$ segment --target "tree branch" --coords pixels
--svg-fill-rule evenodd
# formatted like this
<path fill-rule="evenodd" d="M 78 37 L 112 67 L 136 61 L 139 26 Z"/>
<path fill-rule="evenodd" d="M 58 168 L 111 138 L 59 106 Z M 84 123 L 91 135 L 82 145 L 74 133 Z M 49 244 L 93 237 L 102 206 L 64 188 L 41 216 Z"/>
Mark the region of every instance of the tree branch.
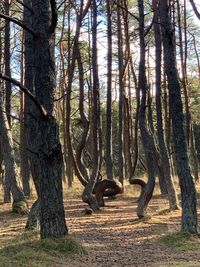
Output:
<path fill-rule="evenodd" d="M 25 4 L 20 0 L 16 0 L 16 2 L 20 4 L 24 7 L 28 9 L 31 13 L 32 15 L 33 13 L 33 11 L 31 7 Z"/>
<path fill-rule="evenodd" d="M 29 27 L 22 23 L 22 22 L 15 18 L 13 18 L 9 16 L 5 15 L 1 13 L 0 14 L 0 18 L 2 18 L 6 20 L 8 20 L 12 22 L 13 22 L 29 32 L 30 34 L 35 35 L 34 31 Z"/>
<path fill-rule="evenodd" d="M 42 116 L 47 116 L 47 113 L 43 106 L 42 106 L 33 94 L 19 82 L 16 80 L 12 78 L 2 74 L 1 72 L 0 74 L 0 78 L 2 78 L 2 79 L 11 83 L 19 87 L 21 90 L 22 91 L 32 100 L 40 112 Z"/>
<path fill-rule="evenodd" d="M 200 21 L 200 15 L 199 11 L 198 11 L 196 6 L 193 0 L 189 0 L 191 4 L 195 14 Z"/>
<path fill-rule="evenodd" d="M 52 32 L 52 35 L 55 31 L 57 25 L 58 17 L 56 2 L 55 0 L 51 0 L 50 2 L 51 6 L 51 14 L 52 12 L 51 24 L 49 30 L 51 34 Z"/>

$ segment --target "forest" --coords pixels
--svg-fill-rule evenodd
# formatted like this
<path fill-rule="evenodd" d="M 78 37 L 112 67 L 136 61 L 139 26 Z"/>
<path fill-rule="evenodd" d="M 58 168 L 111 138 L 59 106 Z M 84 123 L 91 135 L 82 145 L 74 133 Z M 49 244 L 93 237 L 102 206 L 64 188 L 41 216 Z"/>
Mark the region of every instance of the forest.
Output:
<path fill-rule="evenodd" d="M 146 266 L 157 267 L 178 266 L 182 267 L 200 266 L 199 212 L 200 180 L 199 173 L 200 151 L 200 3 L 196 0 L 16 0 L 0 0 L 0 267 L 16 266 L 51 267 L 67 266 L 72 267 L 107 267 Z"/>

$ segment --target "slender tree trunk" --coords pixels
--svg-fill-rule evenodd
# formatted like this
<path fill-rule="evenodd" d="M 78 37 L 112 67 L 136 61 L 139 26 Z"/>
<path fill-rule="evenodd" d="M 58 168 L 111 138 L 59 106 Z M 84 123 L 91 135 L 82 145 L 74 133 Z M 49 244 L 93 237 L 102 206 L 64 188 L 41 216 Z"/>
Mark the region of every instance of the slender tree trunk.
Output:
<path fill-rule="evenodd" d="M 4 53 L 5 71 L 5 75 L 8 75 L 6 76 L 11 77 L 10 62 L 11 57 L 10 48 L 10 22 L 7 20 L 5 23 L 5 36 Z M 6 108 L 6 112 L 9 125 L 10 127 L 11 125 L 11 119 L 10 115 L 11 111 L 11 98 L 12 92 L 11 83 L 8 81 L 6 81 L 5 84 Z M 5 15 L 9 16 L 10 14 L 10 5 L 9 0 L 5 0 L 4 3 L 4 5 Z"/>
<path fill-rule="evenodd" d="M 29 162 L 27 145 L 26 138 L 27 125 L 24 124 L 27 122 L 27 112 L 25 104 L 25 95 L 21 90 L 20 92 L 20 115 L 19 113 L 20 121 L 20 160 L 21 158 L 20 167 L 20 174 L 22 181 L 23 190 L 24 194 L 26 197 L 30 197 L 31 192 L 30 187 L 30 167 Z M 22 39 L 22 43 L 21 62 L 21 84 L 24 84 L 24 47 L 23 49 L 24 43 L 24 35 L 23 33 Z"/>
<path fill-rule="evenodd" d="M 194 183 L 193 178 L 191 174 L 188 160 L 187 151 L 186 137 L 184 132 L 183 111 L 182 103 L 181 98 L 181 93 L 177 70 L 176 66 L 175 47 L 173 36 L 172 25 L 170 20 L 169 11 L 169 5 L 170 1 L 164 0 L 166 1 L 160 1 L 159 5 L 159 9 L 160 19 L 162 27 L 162 37 L 164 49 L 164 56 L 165 68 L 168 80 L 169 100 L 169 105 L 171 110 L 174 147 L 175 156 L 176 160 L 176 165 L 180 184 L 182 201 L 182 231 L 192 233 L 197 233 L 197 221 L 196 198 L 196 192 Z"/>
<path fill-rule="evenodd" d="M 112 13 L 110 0 L 106 2 L 107 14 L 107 25 L 108 23 L 107 30 L 108 51 L 107 54 L 107 93 L 106 114 L 106 138 L 105 155 L 106 171 L 107 177 L 109 180 L 113 180 L 113 173 L 112 152 Z"/>
<path fill-rule="evenodd" d="M 38 199 L 33 204 L 29 213 L 28 218 L 26 225 L 26 229 L 32 229 L 40 227 L 40 208 L 38 208 L 40 204 L 39 174 L 38 165 L 38 158 L 34 151 L 34 146 L 33 141 L 37 133 L 37 130 L 35 126 L 36 119 L 34 115 L 36 112 L 36 108 L 30 99 L 25 94 L 24 99 L 25 103 L 24 104 L 24 124 L 26 137 L 26 141 L 28 152 L 28 157 L 30 165 L 30 169 L 33 180 L 35 187 Z M 35 94 L 33 83 L 34 79 L 33 66 L 33 38 L 31 34 L 25 31 L 24 44 L 24 59 L 25 67 L 24 65 L 25 70 L 24 77 L 24 86 L 29 89 L 29 91 Z M 27 26 L 32 27 L 32 14 L 28 8 L 24 8 L 24 22 Z M 32 7 L 32 0 L 24 0 L 24 4 L 27 6 Z"/>
<path fill-rule="evenodd" d="M 174 210 L 178 208 L 178 200 L 173 180 L 171 174 L 169 158 L 167 148 L 165 141 L 163 126 L 162 105 L 161 97 L 162 99 L 161 78 L 161 54 L 162 54 L 161 50 L 162 44 L 161 35 L 161 31 L 159 23 L 158 11 L 157 0 L 153 0 L 154 12 L 154 16 L 155 20 L 154 29 L 155 47 L 156 63 L 155 71 L 156 79 L 156 109 L 157 127 L 157 131 L 160 154 L 161 168 L 162 166 L 165 181 L 167 186 L 167 190 L 170 208 L 172 210 Z"/>
<path fill-rule="evenodd" d="M 4 57 L 5 71 L 5 75 L 8 75 L 6 76 L 11 77 L 10 62 L 11 55 L 10 50 L 10 23 L 9 21 L 5 21 L 5 26 L 4 45 Z M 5 104 L 6 108 L 5 110 L 7 117 L 7 121 L 8 119 L 9 126 L 11 126 L 11 119 L 10 115 L 11 109 L 11 98 L 12 92 L 11 83 L 8 81 L 6 81 L 5 84 Z M 4 184 L 4 202 L 11 202 L 11 195 L 9 182 L 5 179 L 7 179 L 7 175 L 5 175 Z M 4 3 L 4 9 L 5 15 L 9 16 L 10 14 L 10 5 L 9 0 L 5 0 Z"/>
<path fill-rule="evenodd" d="M 26 214 L 28 211 L 27 203 L 26 203 L 24 195 L 19 185 L 19 183 L 17 179 L 16 170 L 16 165 L 15 165 L 13 149 L 12 135 L 8 122 L 5 110 L 3 107 L 2 94 L 2 92 L 0 92 L 0 135 L 2 148 L 2 152 L 5 166 L 5 182 L 9 184 L 9 187 L 12 194 L 13 202 L 13 212 L 24 214 Z"/>
<path fill-rule="evenodd" d="M 92 24 L 92 66 L 93 70 L 92 75 L 92 83 L 93 81 L 92 88 L 92 130 L 91 128 L 92 134 L 93 164 L 93 168 L 92 173 L 88 182 L 83 192 L 82 197 L 83 201 L 89 204 L 89 205 L 94 211 L 99 209 L 98 204 L 96 199 L 92 194 L 94 187 L 98 177 L 100 165 L 100 157 L 99 152 L 100 154 L 99 139 L 100 116 L 99 95 L 99 79 L 98 72 L 97 49 L 97 4 L 95 0 L 93 0 L 92 3 L 92 13 L 93 17 Z"/>
<path fill-rule="evenodd" d="M 123 58 L 122 37 L 121 18 L 121 7 L 120 9 L 121 1 L 119 0 L 117 2 L 117 27 L 118 47 L 118 57 L 119 81 L 118 79 L 119 85 L 119 92 L 118 115 L 119 124 L 118 129 L 118 166 L 119 180 L 122 184 L 123 186 L 124 180 L 124 162 L 123 143 Z"/>
<path fill-rule="evenodd" d="M 148 176 L 148 181 L 143 193 L 139 200 L 137 210 L 137 214 L 139 218 L 144 217 L 146 213 L 146 209 L 150 200 L 152 196 L 155 184 L 155 166 L 154 161 L 156 153 L 155 148 L 153 137 L 150 133 L 147 127 L 146 118 L 147 93 L 148 90 L 147 85 L 146 71 L 145 62 L 145 49 L 144 26 L 144 5 L 143 1 L 138 0 L 139 14 L 139 26 L 140 48 L 140 52 L 139 75 L 138 84 L 141 94 L 141 101 L 139 113 L 139 124 L 142 142 L 144 150 L 147 168 Z"/>

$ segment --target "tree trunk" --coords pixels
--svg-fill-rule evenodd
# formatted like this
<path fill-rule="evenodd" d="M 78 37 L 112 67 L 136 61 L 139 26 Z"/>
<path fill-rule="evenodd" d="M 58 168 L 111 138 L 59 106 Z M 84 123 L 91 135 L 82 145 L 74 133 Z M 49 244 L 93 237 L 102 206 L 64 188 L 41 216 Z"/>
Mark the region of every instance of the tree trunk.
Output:
<path fill-rule="evenodd" d="M 173 180 L 171 174 L 169 158 L 167 148 L 165 141 L 163 126 L 162 105 L 161 97 L 162 99 L 161 78 L 161 49 L 162 45 L 161 41 L 161 31 L 159 23 L 158 11 L 157 1 L 155 0 L 153 1 L 154 11 L 154 15 L 155 21 L 154 28 L 155 46 L 156 64 L 155 68 L 156 76 L 156 109 L 157 127 L 157 131 L 159 147 L 159 153 L 161 164 L 160 164 L 162 168 L 165 182 L 167 186 L 167 192 L 169 201 L 170 209 L 171 210 L 179 209 L 178 208 L 178 200 Z"/>
<path fill-rule="evenodd" d="M 99 207 L 96 199 L 92 194 L 94 187 L 98 177 L 100 165 L 100 151 L 99 136 L 100 118 L 100 114 L 99 91 L 99 79 L 98 72 L 97 49 L 97 5 L 95 0 L 93 0 L 92 3 L 92 13 L 93 17 L 92 26 L 92 69 L 93 67 L 92 80 L 93 84 L 92 85 L 92 129 L 91 127 L 92 135 L 92 139 L 93 167 L 92 173 L 88 182 L 83 192 L 82 197 L 83 201 L 89 204 L 89 205 L 94 211 L 99 209 Z"/>
<path fill-rule="evenodd" d="M 36 35 L 33 41 L 33 51 L 35 91 L 36 98 L 45 109 L 46 113 L 42 113 L 37 110 L 34 112 L 35 124 L 37 131 L 35 138 L 32 140 L 34 152 L 37 156 L 40 196 L 41 222 L 41 238 L 56 237 L 61 237 L 66 235 L 67 231 L 63 201 L 62 186 L 62 155 L 61 146 L 59 140 L 59 131 L 57 123 L 52 115 L 54 105 L 55 83 L 55 61 L 54 57 L 55 41 L 55 29 L 57 22 L 57 18 L 56 5 L 54 1 L 49 2 L 48 0 L 43 1 L 39 0 L 32 1 L 33 11 L 33 29 Z"/>
<path fill-rule="evenodd" d="M 117 2 L 117 28 L 118 48 L 118 59 L 119 79 L 118 81 L 119 85 L 119 93 L 118 112 L 119 116 L 118 118 L 119 122 L 118 131 L 118 164 L 119 180 L 122 184 L 123 186 L 124 180 L 124 162 L 123 143 L 123 51 L 122 36 L 121 17 L 121 7 L 120 9 L 121 1 L 119 0 Z"/>
<path fill-rule="evenodd" d="M 155 166 L 154 161 L 156 153 L 155 148 L 153 137 L 150 133 L 147 127 L 146 118 L 147 93 L 148 90 L 147 85 L 146 71 L 145 62 L 145 50 L 144 27 L 144 5 L 143 1 L 138 0 L 139 14 L 139 25 L 140 47 L 140 53 L 139 74 L 138 85 L 142 96 L 141 101 L 139 113 L 139 124 L 142 142 L 144 150 L 145 156 L 148 175 L 148 181 L 146 185 L 143 193 L 138 203 L 137 211 L 137 215 L 140 219 L 146 215 L 146 209 L 150 200 L 152 196 L 155 184 Z"/>
<path fill-rule="evenodd" d="M 3 107 L 2 94 L 2 92 L 0 92 L 0 135 L 2 148 L 2 152 L 5 166 L 5 182 L 8 183 L 8 187 L 5 188 L 9 188 L 12 194 L 13 202 L 13 212 L 19 213 L 22 214 L 27 214 L 28 212 L 28 207 L 23 193 L 19 185 L 17 178 L 15 161 L 14 160 L 13 145 L 12 138 L 12 134 L 10 130 L 7 118 L 5 111 Z"/>
<path fill-rule="evenodd" d="M 106 2 L 107 14 L 107 24 L 108 22 L 107 29 L 107 39 L 108 43 L 107 60 L 107 93 L 106 114 L 106 137 L 105 156 L 106 170 L 107 178 L 110 180 L 114 179 L 113 178 L 113 172 L 112 151 L 112 13 L 110 0 Z"/>
<path fill-rule="evenodd" d="M 186 137 L 184 132 L 183 109 L 181 98 L 181 92 L 176 65 L 175 48 L 175 43 L 174 45 L 172 26 L 169 15 L 169 1 L 165 0 L 166 1 L 160 1 L 159 10 L 161 25 L 163 25 L 162 30 L 162 37 L 164 49 L 164 56 L 165 68 L 167 76 L 168 82 L 169 100 L 169 104 L 171 111 L 172 121 L 172 125 L 174 145 L 174 149 L 176 161 L 176 166 L 180 184 L 182 201 L 182 232 L 197 233 L 197 221 L 196 198 L 196 192 L 194 183 L 193 178 L 191 175 L 188 159 L 187 152 L 187 148 Z"/>

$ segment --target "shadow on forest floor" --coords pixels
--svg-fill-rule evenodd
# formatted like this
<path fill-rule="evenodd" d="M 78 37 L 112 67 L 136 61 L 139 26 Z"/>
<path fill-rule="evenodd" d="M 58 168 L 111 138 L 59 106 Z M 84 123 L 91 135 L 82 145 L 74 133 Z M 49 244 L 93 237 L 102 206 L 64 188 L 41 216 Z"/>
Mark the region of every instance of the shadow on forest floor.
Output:
<path fill-rule="evenodd" d="M 168 212 L 168 207 L 167 200 L 156 195 L 151 201 L 148 210 L 151 218 L 143 220 L 138 220 L 135 212 L 137 205 L 136 201 L 136 196 L 130 192 L 115 199 L 111 200 L 106 200 L 106 206 L 98 213 L 88 216 L 83 213 L 85 206 L 80 197 L 74 197 L 72 193 L 68 194 L 65 191 L 65 201 L 66 219 L 72 240 L 78 240 L 75 244 L 75 252 L 71 253 L 63 252 L 63 245 L 55 244 L 51 245 L 42 243 L 39 239 L 37 232 L 26 232 L 24 228 L 26 221 L 26 216 L 20 216 L 10 213 L 11 205 L 7 204 L 0 206 L 1 211 L 0 216 L 0 267 L 19 266 L 34 267 L 41 267 L 45 266 L 52 267 L 125 267 L 145 266 L 158 267 L 176 266 L 185 267 L 200 266 L 200 239 L 195 237 L 182 236 L 176 232 L 180 231 L 181 211 Z"/>

